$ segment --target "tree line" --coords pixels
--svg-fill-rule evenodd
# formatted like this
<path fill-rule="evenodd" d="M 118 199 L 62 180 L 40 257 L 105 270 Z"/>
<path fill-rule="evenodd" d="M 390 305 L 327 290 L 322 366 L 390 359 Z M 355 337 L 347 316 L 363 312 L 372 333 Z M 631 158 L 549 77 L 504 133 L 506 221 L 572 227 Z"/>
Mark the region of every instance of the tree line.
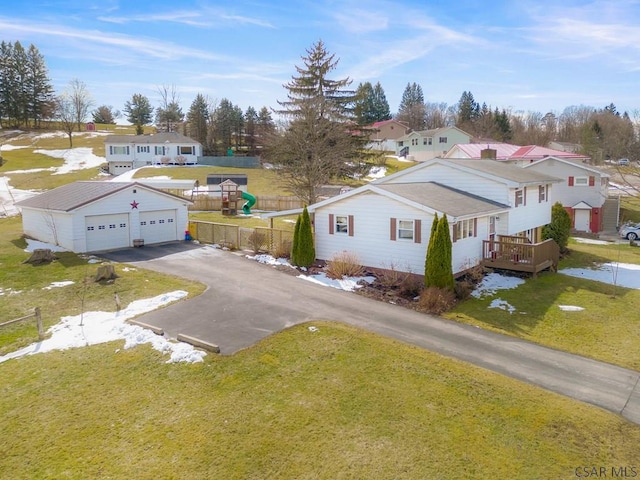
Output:
<path fill-rule="evenodd" d="M 203 144 L 206 155 L 226 155 L 230 150 L 254 156 L 264 152 L 269 138 L 278 130 L 283 135 L 301 109 L 289 100 L 279 103 L 282 108 L 273 110 L 263 107 L 258 110 L 249 106 L 244 112 L 229 99 L 214 100 L 198 93 L 185 114 L 182 110 L 175 86 L 159 88 L 160 105 L 154 108 L 146 96 L 136 93 L 124 106 L 123 113 L 108 105 L 101 105 L 92 111 L 93 101 L 85 84 L 77 79 L 70 81 L 66 90 L 57 95 L 52 88 L 44 58 L 33 44 L 26 49 L 19 42 L 4 42 L 0 43 L 0 127 L 39 128 L 43 119 L 60 121 L 72 144 L 72 130 L 80 130 L 88 117 L 97 123 L 115 123 L 122 115 L 142 133 L 144 126 L 155 123 L 159 130 L 178 130 Z M 638 118 L 632 120 L 628 112 L 619 113 L 613 103 L 601 108 L 580 105 L 567 107 L 561 113 L 513 112 L 476 101 L 471 91 L 464 91 L 456 105 L 426 101 L 422 88 L 418 83 L 407 83 L 396 113 L 392 113 L 381 83 L 362 82 L 353 90 L 349 89 L 352 80 L 346 79 L 322 95 L 325 106 L 335 106 L 332 121 L 341 116 L 342 127 L 347 125 L 352 131 L 366 132 L 366 128 L 379 121 L 394 119 L 405 124 L 410 130 L 425 130 L 453 125 L 467 132 L 477 141 L 499 141 L 522 145 L 546 145 L 551 141 L 580 144 L 582 153 L 590 156 L 598 163 L 610 158 L 640 158 L 640 144 L 637 130 Z M 338 59 L 325 50 L 320 41 L 307 52 L 318 57 L 302 57 L 307 67 L 322 68 L 317 73 L 325 76 L 334 69 Z M 318 80 L 304 76 L 312 72 L 304 67 L 296 67 L 298 75 L 286 88 L 290 95 L 300 95 L 306 88 L 305 82 Z M 277 129 L 271 113 L 279 113 L 285 120 Z M 321 123 L 327 119 L 320 116 L 315 119 Z"/>

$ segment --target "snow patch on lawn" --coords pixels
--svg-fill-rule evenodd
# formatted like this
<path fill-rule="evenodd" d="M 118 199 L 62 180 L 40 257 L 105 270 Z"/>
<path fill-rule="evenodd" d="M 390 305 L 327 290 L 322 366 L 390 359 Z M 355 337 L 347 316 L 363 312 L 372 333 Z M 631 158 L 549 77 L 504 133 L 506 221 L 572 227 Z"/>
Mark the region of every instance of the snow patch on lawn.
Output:
<path fill-rule="evenodd" d="M 63 317 L 60 322 L 49 329 L 51 337 L 0 357 L 0 363 L 27 355 L 87 346 L 123 339 L 125 340 L 124 348 L 128 349 L 141 344 L 150 343 L 153 348 L 171 356 L 166 363 L 183 362 L 201 362 L 206 353 L 195 349 L 189 344 L 178 342 L 171 342 L 147 329 L 126 323 L 125 321 L 139 315 L 156 309 L 171 302 L 184 298 L 188 293 L 182 290 L 178 290 L 150 298 L 133 301 L 125 309 L 115 312 L 101 312 L 97 311 L 85 312 L 80 315 Z"/>
<path fill-rule="evenodd" d="M 493 300 L 492 301 L 488 308 L 496 308 L 507 311 L 511 314 L 516 311 L 516 308 L 508 303 L 507 301 L 498 298 Z"/>
<path fill-rule="evenodd" d="M 507 276 L 496 273 L 490 273 L 484 277 L 480 284 L 474 290 L 471 295 L 476 298 L 481 298 L 494 295 L 496 294 L 498 290 L 511 289 L 517 288 L 520 285 L 526 282 L 522 279 L 517 277 Z"/>

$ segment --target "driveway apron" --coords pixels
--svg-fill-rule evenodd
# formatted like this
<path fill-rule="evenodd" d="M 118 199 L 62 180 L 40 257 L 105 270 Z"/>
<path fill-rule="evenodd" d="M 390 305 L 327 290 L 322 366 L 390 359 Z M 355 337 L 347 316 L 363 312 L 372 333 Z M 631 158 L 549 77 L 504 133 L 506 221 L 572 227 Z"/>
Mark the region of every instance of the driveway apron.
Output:
<path fill-rule="evenodd" d="M 196 244 L 170 244 L 138 249 L 129 249 L 101 255 L 107 259 L 202 282 L 209 287 L 201 296 L 142 315 L 138 320 L 163 329 L 169 339 L 184 334 L 218 345 L 222 354 L 232 354 L 255 343 L 272 334 L 296 324 L 318 320 L 340 321 L 479 366 L 606 409 L 622 415 L 629 420 L 640 424 L 640 373 L 627 369 L 541 346 L 522 340 L 417 312 L 332 288 L 307 282 L 236 254 Z"/>

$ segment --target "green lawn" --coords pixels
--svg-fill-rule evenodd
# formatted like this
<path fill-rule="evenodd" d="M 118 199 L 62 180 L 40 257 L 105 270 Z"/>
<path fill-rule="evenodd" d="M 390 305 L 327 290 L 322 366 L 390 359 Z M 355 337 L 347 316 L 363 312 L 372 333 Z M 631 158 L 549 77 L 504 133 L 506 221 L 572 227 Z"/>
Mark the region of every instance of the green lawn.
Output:
<path fill-rule="evenodd" d="M 98 264 L 89 263 L 89 257 L 68 253 L 58 253 L 59 260 L 49 264 L 38 266 L 23 263 L 31 254 L 24 251 L 27 242 L 21 236 L 21 217 L 0 218 L 0 288 L 3 294 L 0 298 L 0 319 L 7 320 L 29 315 L 35 307 L 40 307 L 45 328 L 59 322 L 62 316 L 77 315 L 84 311 L 115 311 L 115 296 L 117 292 L 124 306 L 137 299 L 150 297 L 173 290 L 187 290 L 191 296 L 200 294 L 204 289 L 204 285 L 176 277 L 131 268 L 117 263 L 115 272 L 120 276 L 112 283 L 98 283 L 91 281 L 97 272 Z M 0 355 L 20 348 L 37 340 L 35 321 L 31 320 L 0 328 Z M 73 281 L 73 285 L 60 288 L 46 289 L 52 282 Z"/>
<path fill-rule="evenodd" d="M 637 312 L 640 301 L 640 290 L 617 287 L 599 282 L 571 277 L 562 274 L 544 273 L 533 279 L 527 279 L 525 284 L 515 289 L 498 291 L 495 296 L 481 299 L 472 298 L 461 303 L 445 317 L 522 338 L 559 349 L 638 370 L 640 369 L 640 325 Z M 623 245 L 593 245 L 571 242 L 571 254 L 561 261 L 560 268 L 587 267 L 595 262 L 602 263 L 611 261 L 640 264 L 640 248 Z M 501 298 L 517 309 L 514 313 L 495 308 L 488 308 L 493 298 Z M 584 307 L 583 311 L 573 312 L 560 310 L 559 305 L 570 305 Z"/>
<path fill-rule="evenodd" d="M 310 479 L 369 478 L 417 479 L 440 478 L 574 478 L 575 468 L 585 465 L 637 465 L 640 442 L 640 428 L 611 413 L 469 365 L 341 324 L 316 322 L 319 331 L 312 332 L 304 325 L 291 328 L 231 357 L 207 356 L 203 364 L 165 364 L 165 357 L 145 346 L 122 352 L 122 342 L 27 357 L 1 364 L 0 472 L 12 472 L 3 478 L 22 479 L 42 478 L 185 479 L 306 478 Z"/>

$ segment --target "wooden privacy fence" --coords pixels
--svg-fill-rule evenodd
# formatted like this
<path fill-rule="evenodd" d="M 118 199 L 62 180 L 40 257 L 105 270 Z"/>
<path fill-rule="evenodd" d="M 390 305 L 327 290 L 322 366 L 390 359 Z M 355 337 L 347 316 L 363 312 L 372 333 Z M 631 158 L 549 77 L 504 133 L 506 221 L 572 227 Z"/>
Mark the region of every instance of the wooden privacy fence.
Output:
<path fill-rule="evenodd" d="M 189 224 L 189 231 L 193 239 L 203 243 L 216 244 L 233 249 L 246 249 L 254 251 L 266 251 L 275 256 L 289 255 L 294 232 L 264 227 L 248 228 L 236 225 L 192 220 Z"/>
<path fill-rule="evenodd" d="M 256 196 L 256 203 L 251 209 L 266 211 L 277 211 L 290 210 L 304 207 L 303 202 L 296 197 L 288 196 L 263 196 Z M 193 196 L 193 205 L 189 206 L 189 209 L 195 211 L 220 211 L 222 208 L 222 199 L 218 196 L 214 197 L 206 195 Z"/>
<path fill-rule="evenodd" d="M 35 307 L 33 313 L 29 315 L 19 318 L 0 323 L 0 327 L 16 323 L 27 320 L 31 318 L 35 318 L 38 332 L 39 339 L 42 340 L 44 337 L 44 331 L 43 326 L 40 309 L 39 307 Z"/>

